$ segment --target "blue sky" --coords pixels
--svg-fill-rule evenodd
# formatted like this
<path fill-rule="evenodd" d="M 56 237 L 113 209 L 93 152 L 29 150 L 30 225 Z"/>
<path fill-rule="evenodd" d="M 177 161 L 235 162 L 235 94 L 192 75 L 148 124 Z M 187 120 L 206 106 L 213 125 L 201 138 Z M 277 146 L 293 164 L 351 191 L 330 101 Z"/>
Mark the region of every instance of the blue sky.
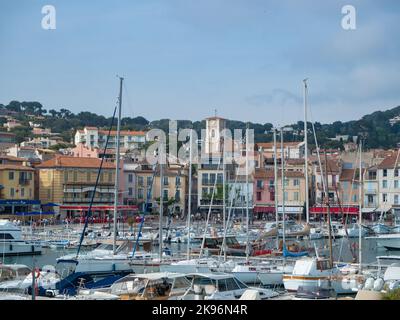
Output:
<path fill-rule="evenodd" d="M 123 111 L 124 116 L 143 116 L 150 120 L 165 118 L 199 120 L 213 114 L 216 107 L 219 115 L 231 119 L 264 123 L 286 124 L 302 120 L 302 79 L 309 77 L 310 104 L 313 120 L 323 122 L 356 119 L 369 112 L 388 109 L 400 105 L 400 2 L 396 0 L 328 0 L 324 1 L 302 0 L 105 0 L 88 1 L 68 0 L 1 0 L 0 8 L 0 103 L 7 103 L 11 100 L 40 101 L 48 109 L 67 108 L 74 112 L 87 110 L 111 116 L 118 91 L 117 73 L 126 77 Z M 49 31 L 41 29 L 41 7 L 47 4 L 54 5 L 57 11 L 57 29 Z M 341 27 L 342 6 L 352 4 L 357 11 L 357 30 L 347 31 Z"/>

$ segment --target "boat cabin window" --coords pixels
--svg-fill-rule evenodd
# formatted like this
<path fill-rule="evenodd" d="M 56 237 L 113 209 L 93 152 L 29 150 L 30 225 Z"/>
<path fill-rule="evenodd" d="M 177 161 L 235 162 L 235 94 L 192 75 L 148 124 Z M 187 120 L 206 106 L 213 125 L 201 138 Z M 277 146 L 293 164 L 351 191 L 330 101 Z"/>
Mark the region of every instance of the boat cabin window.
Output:
<path fill-rule="evenodd" d="M 234 280 L 237 284 L 237 285 L 240 289 L 244 289 L 249 287 L 248 286 L 239 280 L 237 279 L 231 279 Z"/>
<path fill-rule="evenodd" d="M 210 279 L 211 278 L 206 278 L 200 277 L 202 278 L 195 278 L 193 282 L 194 285 L 212 285 L 216 286 L 216 280 Z"/>
<path fill-rule="evenodd" d="M 0 233 L 0 240 L 2 240 L 6 239 L 6 240 L 10 239 L 14 239 L 14 238 L 11 234 L 7 233 Z"/>
<path fill-rule="evenodd" d="M 218 243 L 218 240 L 217 239 L 207 238 L 205 240 L 205 247 L 209 247 L 213 248 L 217 247 Z"/>
<path fill-rule="evenodd" d="M 1 268 L 0 269 L 0 282 L 3 281 L 11 280 L 11 279 L 15 278 L 16 274 L 12 269 L 5 267 Z"/>
<path fill-rule="evenodd" d="M 238 242 L 236 238 L 234 237 L 226 237 L 226 243 L 229 247 L 229 245 L 234 245 L 238 244 Z"/>
<path fill-rule="evenodd" d="M 327 270 L 331 269 L 330 262 L 329 260 L 319 260 L 321 261 L 317 261 L 317 269 L 323 271 L 323 270 Z"/>

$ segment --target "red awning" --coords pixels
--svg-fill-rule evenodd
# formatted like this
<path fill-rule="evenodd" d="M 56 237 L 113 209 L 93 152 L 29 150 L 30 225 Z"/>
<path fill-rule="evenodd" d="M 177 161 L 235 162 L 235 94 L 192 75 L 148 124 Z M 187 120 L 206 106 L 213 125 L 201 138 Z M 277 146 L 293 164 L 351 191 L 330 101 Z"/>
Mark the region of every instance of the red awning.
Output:
<path fill-rule="evenodd" d="M 253 213 L 275 213 L 275 207 L 269 206 L 255 206 L 253 209 Z"/>
<path fill-rule="evenodd" d="M 89 210 L 89 206 L 74 206 L 62 205 L 61 204 L 60 209 L 65 210 L 72 210 L 83 211 L 87 211 Z M 117 210 L 124 211 L 138 211 L 138 206 L 134 205 L 119 205 L 118 207 L 117 205 Z M 114 206 L 92 206 L 92 211 L 100 210 L 101 211 L 110 210 L 114 210 Z"/>
<path fill-rule="evenodd" d="M 358 215 L 359 213 L 359 207 L 355 206 L 351 207 L 345 207 L 333 206 L 335 207 L 330 207 L 330 213 L 333 214 L 339 214 L 354 215 Z M 327 207 L 314 207 L 310 208 L 310 213 L 315 214 L 327 214 Z"/>

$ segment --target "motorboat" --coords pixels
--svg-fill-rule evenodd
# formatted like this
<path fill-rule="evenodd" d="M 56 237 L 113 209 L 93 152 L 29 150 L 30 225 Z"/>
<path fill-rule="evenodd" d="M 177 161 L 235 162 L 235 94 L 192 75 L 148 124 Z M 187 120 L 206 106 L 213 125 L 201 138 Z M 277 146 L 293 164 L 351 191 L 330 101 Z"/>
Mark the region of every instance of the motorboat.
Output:
<path fill-rule="evenodd" d="M 338 266 L 332 266 L 329 259 L 316 257 L 304 257 L 304 258 L 297 260 L 292 273 L 283 275 L 283 281 L 285 289 L 289 291 L 298 291 L 299 287 L 312 287 L 333 288 L 337 294 L 342 294 L 353 293 L 357 291 L 364 278 L 362 275 L 342 273 Z"/>
<path fill-rule="evenodd" d="M 22 234 L 21 227 L 8 220 L 2 219 L 0 221 L 0 256 L 9 256 L 32 255 L 37 255 L 42 253 L 42 248 L 40 245 L 26 241 L 22 239 Z"/>
<path fill-rule="evenodd" d="M 167 300 L 177 296 L 183 295 L 187 290 L 191 284 L 185 274 L 180 273 L 156 272 L 157 273 L 139 274 L 131 274 L 117 281 L 111 286 L 110 293 L 119 296 L 120 300 Z"/>
<path fill-rule="evenodd" d="M 8 293 L 21 290 L 21 285 L 23 281 L 31 272 L 31 268 L 25 265 L 19 264 L 12 264 L 6 265 L 0 264 L 0 291 L 8 292 Z"/>
<path fill-rule="evenodd" d="M 400 233 L 396 233 L 398 234 L 385 234 L 372 237 L 368 237 L 365 239 L 374 239 L 376 240 L 379 247 L 383 247 L 388 250 L 400 250 Z"/>
<path fill-rule="evenodd" d="M 280 294 L 272 290 L 255 287 L 250 287 L 245 284 L 236 278 L 232 274 L 224 273 L 195 273 L 186 275 L 191 281 L 191 286 L 183 295 L 176 297 L 176 300 L 239 300 L 245 292 L 250 289 L 256 290 L 259 293 L 260 299 L 264 300 L 273 298 L 278 296 Z"/>
<path fill-rule="evenodd" d="M 359 226 L 358 224 L 354 224 L 347 228 L 347 234 L 346 231 L 346 227 L 340 228 L 337 233 L 338 236 L 343 237 L 354 238 L 358 238 L 359 236 Z M 361 236 L 364 237 L 367 235 L 368 231 L 368 230 L 366 227 L 362 226 L 361 232 Z"/>

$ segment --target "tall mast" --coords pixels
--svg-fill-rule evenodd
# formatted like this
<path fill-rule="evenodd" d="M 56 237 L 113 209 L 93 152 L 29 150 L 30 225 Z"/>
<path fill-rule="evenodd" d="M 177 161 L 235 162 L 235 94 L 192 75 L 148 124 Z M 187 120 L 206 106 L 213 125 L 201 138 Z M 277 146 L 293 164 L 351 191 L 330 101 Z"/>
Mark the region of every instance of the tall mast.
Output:
<path fill-rule="evenodd" d="M 247 234 L 246 249 L 246 261 L 248 261 L 249 257 L 249 181 L 248 174 L 249 176 L 248 163 L 248 128 L 246 128 L 246 173 L 245 171 L 246 177 L 246 230 Z"/>
<path fill-rule="evenodd" d="M 113 230 L 114 234 L 113 241 L 113 253 L 115 256 L 116 252 L 116 245 L 117 223 L 117 211 L 118 207 L 119 187 L 119 178 L 120 156 L 120 132 L 121 118 L 122 96 L 122 92 L 123 82 L 124 78 L 120 77 L 119 76 L 120 82 L 119 105 L 118 112 L 117 133 L 116 140 L 117 138 L 116 145 L 116 160 L 115 183 L 114 206 L 114 219 Z"/>
<path fill-rule="evenodd" d="M 193 137 L 192 133 L 192 129 L 191 128 L 190 135 L 190 140 L 189 159 L 189 183 L 188 202 L 188 229 L 187 248 L 187 259 L 190 260 L 190 252 L 191 236 L 190 232 L 191 224 L 191 201 L 192 181 L 192 137 Z"/>
<path fill-rule="evenodd" d="M 278 176 L 277 155 L 277 135 L 276 137 L 277 132 L 276 128 L 273 129 L 274 147 L 274 192 L 275 212 L 276 218 L 277 238 L 277 248 L 279 248 L 279 223 L 278 202 Z"/>
<path fill-rule="evenodd" d="M 362 265 L 362 201 L 363 203 L 362 194 L 363 183 L 362 166 L 362 140 L 360 140 L 360 148 L 359 146 L 360 152 L 359 175 L 359 267 L 361 273 Z"/>
<path fill-rule="evenodd" d="M 305 192 L 306 212 L 306 219 L 307 225 L 309 222 L 309 191 L 308 170 L 308 130 L 307 109 L 307 95 L 308 91 L 307 80 L 306 78 L 304 81 L 303 79 L 304 85 L 304 131 L 305 153 L 304 157 L 305 161 L 305 176 L 306 188 Z"/>
<path fill-rule="evenodd" d="M 282 196 L 282 217 L 283 223 L 282 221 L 283 229 L 283 250 L 285 247 L 285 183 L 284 178 L 285 180 L 284 169 L 285 162 L 284 159 L 284 144 L 283 129 L 281 126 L 281 176 Z"/>
<path fill-rule="evenodd" d="M 223 200 L 223 230 L 225 230 L 227 226 L 226 225 L 226 205 L 225 201 L 226 193 L 226 186 L 225 188 L 226 180 L 226 174 L 225 155 L 225 141 L 224 139 L 224 144 L 222 148 L 223 148 L 222 154 L 223 168 L 223 196 L 222 194 Z M 216 178 L 218 181 L 218 176 Z"/>
<path fill-rule="evenodd" d="M 325 200 L 327 204 L 327 212 L 328 226 L 329 242 L 330 262 L 330 266 L 333 267 L 333 256 L 332 243 L 331 224 L 330 208 L 329 197 L 329 189 L 328 182 L 329 184 L 328 177 L 328 162 L 326 148 L 325 151 L 325 164 L 326 184 L 325 182 L 326 189 L 325 196 Z"/>
<path fill-rule="evenodd" d="M 163 204 L 164 200 L 163 193 L 163 150 L 164 146 L 163 143 L 160 143 L 159 159 L 160 173 L 160 203 L 159 224 L 159 256 L 160 262 L 162 261 L 163 243 L 163 229 L 162 231 L 163 223 Z"/>

